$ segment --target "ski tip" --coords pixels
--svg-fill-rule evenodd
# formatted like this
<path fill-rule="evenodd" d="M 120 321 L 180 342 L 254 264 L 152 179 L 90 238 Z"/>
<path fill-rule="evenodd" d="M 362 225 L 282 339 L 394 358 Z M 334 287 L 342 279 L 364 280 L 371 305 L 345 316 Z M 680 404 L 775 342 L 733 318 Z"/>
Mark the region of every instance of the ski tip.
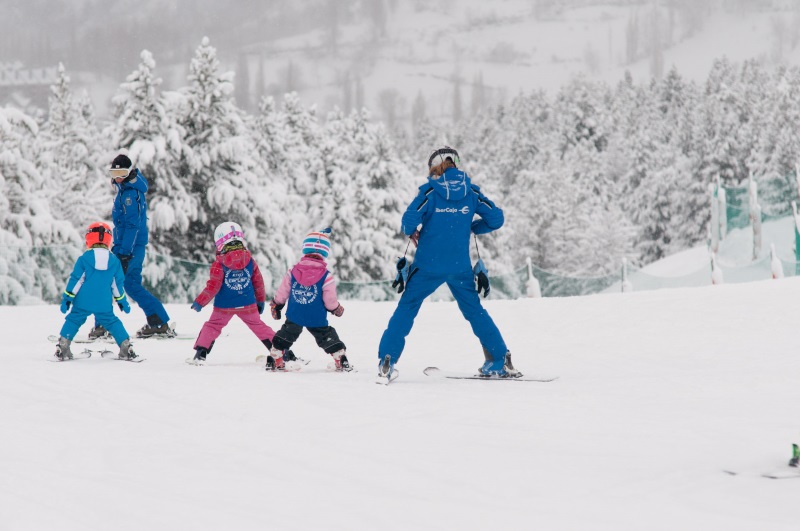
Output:
<path fill-rule="evenodd" d="M 442 371 L 437 367 L 428 367 L 423 370 L 424 374 L 428 376 L 434 375 L 438 375 Z"/>

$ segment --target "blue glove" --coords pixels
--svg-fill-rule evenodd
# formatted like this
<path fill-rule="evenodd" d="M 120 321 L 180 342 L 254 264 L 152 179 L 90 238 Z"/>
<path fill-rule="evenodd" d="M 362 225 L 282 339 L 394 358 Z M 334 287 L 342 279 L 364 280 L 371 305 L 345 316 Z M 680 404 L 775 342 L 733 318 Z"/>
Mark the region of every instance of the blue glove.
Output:
<path fill-rule="evenodd" d="M 125 313 L 130 313 L 131 309 L 129 302 L 128 302 L 126 297 L 124 294 L 118 299 L 116 299 L 117 304 L 120 310 L 124 312 Z"/>
<path fill-rule="evenodd" d="M 323 233 L 329 235 L 333 232 L 332 231 L 331 227 L 327 227 L 323 229 L 318 232 Z"/>
<path fill-rule="evenodd" d="M 265 302 L 257 302 L 256 304 L 258 311 L 259 314 L 263 314 L 263 312 L 265 308 Z"/>
<path fill-rule="evenodd" d="M 476 284 L 476 288 L 479 294 L 483 290 L 483 296 L 485 299 L 490 290 L 490 283 L 488 275 L 488 271 L 483 262 L 480 258 L 473 268 L 473 273 L 475 277 Z"/>
<path fill-rule="evenodd" d="M 75 294 L 65 291 L 62 295 L 62 299 L 60 309 L 61 313 L 66 314 L 73 302 L 75 297 Z"/>
<path fill-rule="evenodd" d="M 418 268 L 411 269 L 411 265 L 405 257 L 401 257 L 397 262 L 396 267 L 398 272 L 395 279 L 392 284 L 392 288 L 396 288 L 398 293 L 402 293 L 413 275 L 418 271 Z"/>
<path fill-rule="evenodd" d="M 191 308 L 192 309 L 197 312 L 201 312 L 202 308 L 202 306 L 198 303 L 196 301 L 192 303 Z"/>

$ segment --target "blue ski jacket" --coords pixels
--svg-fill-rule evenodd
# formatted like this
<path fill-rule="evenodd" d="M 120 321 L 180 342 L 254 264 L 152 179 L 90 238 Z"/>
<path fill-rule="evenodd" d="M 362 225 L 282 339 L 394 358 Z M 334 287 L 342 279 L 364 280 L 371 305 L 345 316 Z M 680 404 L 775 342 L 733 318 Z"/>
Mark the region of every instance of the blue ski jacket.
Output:
<path fill-rule="evenodd" d="M 465 172 L 456 168 L 449 168 L 439 177 L 430 176 L 427 183 L 419 187 L 419 193 L 406 210 L 402 218 L 402 232 L 410 236 L 421 225 L 419 241 L 414 260 L 414 267 L 435 274 L 450 274 L 472 270 L 469 251 L 471 233 L 484 234 L 500 228 L 504 222 L 503 212 L 481 192 L 479 186 L 473 185 Z"/>
<path fill-rule="evenodd" d="M 124 288 L 124 275 L 120 261 L 105 248 L 95 248 L 88 250 L 81 255 L 76 262 L 68 280 L 65 291 L 76 295 L 73 303 L 74 307 L 93 313 L 113 312 L 112 300 L 120 301 L 125 297 Z"/>
<path fill-rule="evenodd" d="M 112 251 L 117 255 L 132 255 L 134 247 L 148 244 L 147 213 L 147 204 L 145 195 L 148 189 L 147 181 L 139 170 L 135 167 L 128 179 L 119 184 L 114 183 L 117 188 L 117 192 L 112 210 L 113 232 L 113 246 Z"/>

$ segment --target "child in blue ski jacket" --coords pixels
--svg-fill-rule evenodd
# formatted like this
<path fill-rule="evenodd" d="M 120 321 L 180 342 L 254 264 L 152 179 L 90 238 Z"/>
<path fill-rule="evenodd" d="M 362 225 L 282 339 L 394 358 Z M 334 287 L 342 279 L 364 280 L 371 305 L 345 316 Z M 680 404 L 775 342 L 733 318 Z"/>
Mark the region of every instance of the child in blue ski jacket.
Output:
<path fill-rule="evenodd" d="M 482 272 L 474 271 L 470 261 L 469 247 L 472 234 L 485 234 L 500 228 L 504 222 L 503 212 L 474 185 L 466 173 L 457 167 L 460 162 L 456 150 L 445 147 L 433 152 L 428 161 L 429 173 L 428 182 L 419 188 L 419 193 L 406 210 L 402 218 L 402 230 L 417 246 L 413 264 L 408 264 L 404 256 L 398 263 L 398 280 L 402 296 L 381 339 L 379 347 L 379 383 L 387 383 L 395 377 L 394 368 L 404 348 L 406 338 L 423 301 L 445 282 L 457 301 L 459 308 L 483 346 L 485 362 L 478 372 L 484 377 L 516 377 L 522 375 L 513 367 L 507 347 L 496 325 L 481 304 L 474 277 L 479 276 L 479 287 L 488 292 L 488 277 Z"/>
<path fill-rule="evenodd" d="M 123 312 L 130 313 L 130 307 L 123 288 L 124 277 L 121 262 L 108 250 L 112 243 L 112 231 L 106 223 L 98 222 L 90 224 L 85 239 L 87 250 L 76 261 L 62 297 L 61 312 L 67 314 L 61 330 L 55 356 L 61 360 L 74 358 L 69 345 L 90 314 L 94 314 L 97 323 L 109 331 L 120 348 L 119 357 L 123 359 L 131 359 L 137 357 L 130 345 L 129 336 L 121 321 L 113 314 L 112 298 Z"/>
<path fill-rule="evenodd" d="M 125 277 L 124 287 L 130 297 L 136 301 L 145 314 L 147 322 L 137 333 L 137 337 L 165 336 L 170 337 L 175 335 L 169 326 L 169 317 L 162 303 L 143 286 L 142 271 L 148 241 L 147 210 L 146 194 L 148 189 L 148 183 L 138 168 L 133 168 L 131 159 L 124 154 L 120 154 L 113 160 L 109 171 L 117 191 L 112 210 L 112 220 L 114 224 L 114 245 L 111 250 L 121 263 Z M 89 336 L 94 338 L 102 337 L 106 332 L 101 325 L 94 328 Z"/>

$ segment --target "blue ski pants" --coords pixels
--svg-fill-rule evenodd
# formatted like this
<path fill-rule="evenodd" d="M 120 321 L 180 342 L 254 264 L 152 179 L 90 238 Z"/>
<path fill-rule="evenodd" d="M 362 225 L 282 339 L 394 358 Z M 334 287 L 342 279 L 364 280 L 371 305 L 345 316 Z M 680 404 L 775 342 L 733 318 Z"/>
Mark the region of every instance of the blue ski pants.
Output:
<path fill-rule="evenodd" d="M 381 339 L 379 347 L 379 359 L 383 359 L 387 354 L 391 356 L 393 364 L 397 362 L 405 346 L 405 338 L 410 332 L 423 301 L 441 285 L 446 283 L 454 297 L 463 316 L 470 324 L 475 335 L 479 338 L 480 342 L 496 360 L 503 358 L 508 350 L 499 330 L 486 310 L 482 307 L 471 270 L 455 274 L 431 274 L 419 269 L 408 283 Z"/>
<path fill-rule="evenodd" d="M 130 337 L 120 319 L 116 317 L 112 310 L 105 312 L 95 313 L 95 320 L 96 324 L 104 327 L 112 336 L 118 346 Z M 70 312 L 66 316 L 64 324 L 60 332 L 60 336 L 72 340 L 75 336 L 80 328 L 85 322 L 92 312 L 73 305 Z"/>
<path fill-rule="evenodd" d="M 169 323 L 169 317 L 162 303 L 143 286 L 142 270 L 145 257 L 146 245 L 135 245 L 133 251 L 132 257 L 125 275 L 124 288 L 127 295 L 137 303 L 144 312 L 147 317 L 155 315 L 160 319 L 162 323 Z"/>

